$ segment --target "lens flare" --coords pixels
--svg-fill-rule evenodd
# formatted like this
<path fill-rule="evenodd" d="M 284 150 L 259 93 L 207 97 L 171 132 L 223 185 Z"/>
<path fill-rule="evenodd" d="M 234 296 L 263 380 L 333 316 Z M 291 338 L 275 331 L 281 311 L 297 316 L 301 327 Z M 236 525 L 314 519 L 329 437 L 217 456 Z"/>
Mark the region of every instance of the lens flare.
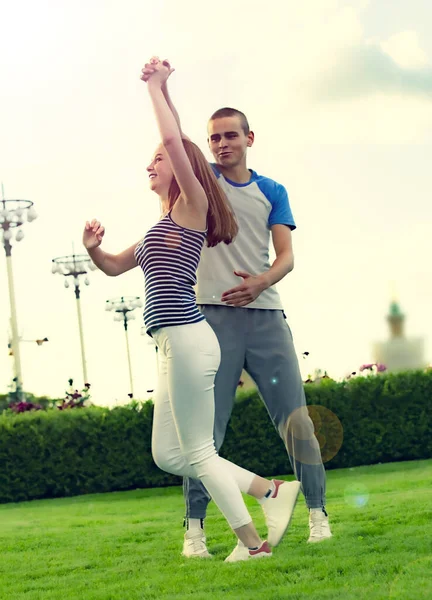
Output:
<path fill-rule="evenodd" d="M 368 504 L 369 498 L 369 492 L 367 488 L 364 484 L 358 483 L 353 483 L 346 487 L 344 491 L 344 499 L 346 503 L 350 506 L 354 508 L 362 508 Z"/>
<path fill-rule="evenodd" d="M 168 232 L 165 236 L 164 240 L 167 247 L 173 249 L 174 249 L 178 248 L 181 244 L 182 239 L 180 233 L 174 232 Z"/>
<path fill-rule="evenodd" d="M 320 405 L 311 405 L 298 408 L 289 415 L 282 432 L 290 456 L 304 464 L 317 465 L 330 461 L 339 451 L 343 442 L 343 427 L 337 416 L 329 409 Z"/>

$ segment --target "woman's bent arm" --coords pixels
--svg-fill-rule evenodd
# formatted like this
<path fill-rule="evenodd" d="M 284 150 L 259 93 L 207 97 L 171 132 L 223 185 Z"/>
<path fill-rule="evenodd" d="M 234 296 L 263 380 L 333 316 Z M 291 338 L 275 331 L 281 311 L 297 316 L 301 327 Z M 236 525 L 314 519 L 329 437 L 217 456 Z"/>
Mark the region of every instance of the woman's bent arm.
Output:
<path fill-rule="evenodd" d="M 135 250 L 137 245 L 136 243 L 122 252 L 116 255 L 105 252 L 99 247 L 86 250 L 96 266 L 108 276 L 117 276 L 130 270 L 136 267 L 137 263 L 135 257 Z"/>

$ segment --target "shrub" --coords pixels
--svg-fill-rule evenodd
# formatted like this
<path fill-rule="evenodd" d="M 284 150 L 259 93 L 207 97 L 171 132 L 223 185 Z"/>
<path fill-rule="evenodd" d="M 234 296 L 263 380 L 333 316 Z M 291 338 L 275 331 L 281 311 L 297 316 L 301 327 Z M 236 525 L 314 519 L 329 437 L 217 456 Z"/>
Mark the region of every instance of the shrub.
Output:
<path fill-rule="evenodd" d="M 105 408 L 91 407 L 84 410 L 42 411 L 15 414 L 6 410 L 0 416 L 0 502 L 5 502 L 179 484 L 180 479 L 159 470 L 153 462 L 151 454 L 151 434 L 153 407 L 151 402 L 139 403 L 135 401 L 128 407 Z M 356 378 L 340 383 L 326 380 L 318 385 L 305 385 L 308 406 L 323 407 L 324 413 L 314 408 L 312 415 L 323 415 L 317 435 L 324 451 L 331 450 L 332 438 L 337 434 L 339 421 L 343 428 L 343 444 L 335 456 L 325 464 L 327 469 L 394 461 L 428 458 L 432 457 L 432 423 L 430 417 L 432 398 L 432 370 L 424 372 L 413 372 Z M 269 420 L 267 411 L 256 392 L 241 395 L 235 406 L 221 454 L 230 460 L 259 474 L 269 476 L 291 472 L 284 446 Z"/>

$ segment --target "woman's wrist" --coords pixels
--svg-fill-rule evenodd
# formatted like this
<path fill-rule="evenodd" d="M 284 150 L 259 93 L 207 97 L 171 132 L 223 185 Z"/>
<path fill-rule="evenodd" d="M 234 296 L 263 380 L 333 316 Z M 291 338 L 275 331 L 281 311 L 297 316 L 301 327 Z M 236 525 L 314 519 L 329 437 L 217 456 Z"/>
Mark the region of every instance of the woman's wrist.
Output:
<path fill-rule="evenodd" d="M 162 91 L 163 93 L 163 87 L 164 83 L 162 83 L 156 79 L 154 79 L 150 78 L 147 84 L 150 93 L 151 92 L 158 91 Z"/>

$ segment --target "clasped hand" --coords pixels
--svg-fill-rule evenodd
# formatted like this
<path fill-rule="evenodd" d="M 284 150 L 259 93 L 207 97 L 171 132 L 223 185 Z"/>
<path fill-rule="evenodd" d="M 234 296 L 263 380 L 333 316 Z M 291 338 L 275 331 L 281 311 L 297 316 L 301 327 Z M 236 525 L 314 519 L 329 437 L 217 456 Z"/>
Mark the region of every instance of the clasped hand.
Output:
<path fill-rule="evenodd" d="M 140 79 L 145 82 L 151 82 L 157 84 L 161 86 L 165 83 L 171 74 L 174 70 L 170 64 L 167 60 L 162 61 L 157 57 L 152 57 L 149 62 L 145 64 L 144 68 L 142 69 Z"/>

